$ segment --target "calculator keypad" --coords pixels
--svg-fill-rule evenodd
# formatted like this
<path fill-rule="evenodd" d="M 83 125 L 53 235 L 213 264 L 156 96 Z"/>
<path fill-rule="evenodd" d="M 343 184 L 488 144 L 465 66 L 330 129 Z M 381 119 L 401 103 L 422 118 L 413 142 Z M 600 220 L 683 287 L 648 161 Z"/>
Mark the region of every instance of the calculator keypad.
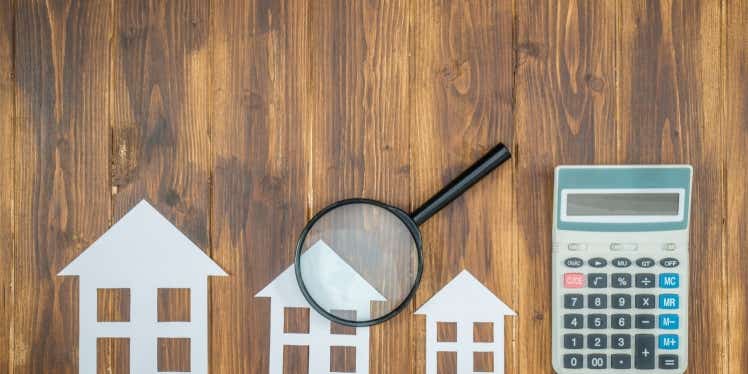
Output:
<path fill-rule="evenodd" d="M 678 272 L 681 262 L 675 257 L 652 258 L 643 256 L 630 258 L 620 256 L 612 258 L 594 257 L 585 260 L 579 257 L 570 257 L 562 260 L 563 272 L 562 286 L 563 302 L 560 312 L 563 325 L 561 336 L 562 342 L 561 363 L 565 369 L 588 369 L 605 372 L 609 369 L 662 370 L 679 369 L 679 350 L 685 338 L 677 334 L 680 327 L 682 275 Z"/>

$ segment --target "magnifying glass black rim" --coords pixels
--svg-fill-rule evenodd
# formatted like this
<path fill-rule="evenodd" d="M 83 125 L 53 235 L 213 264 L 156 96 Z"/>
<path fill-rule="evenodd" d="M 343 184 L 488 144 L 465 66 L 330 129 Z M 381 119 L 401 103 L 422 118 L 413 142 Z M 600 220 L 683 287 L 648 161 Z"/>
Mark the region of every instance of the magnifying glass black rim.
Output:
<path fill-rule="evenodd" d="M 403 310 L 412 299 L 420 283 L 423 271 L 423 260 L 422 241 L 419 229 L 415 222 L 407 213 L 396 207 L 381 202 L 376 200 L 361 198 L 352 198 L 338 201 L 317 212 L 307 224 L 301 233 L 296 246 L 294 263 L 295 265 L 295 272 L 298 285 L 304 297 L 315 310 L 328 319 L 336 323 L 353 327 L 362 327 L 369 326 L 384 322 L 392 318 Z M 341 318 L 327 311 L 318 304 L 310 294 L 305 285 L 301 273 L 301 255 L 303 244 L 309 232 L 318 220 L 331 210 L 350 204 L 367 204 L 376 206 L 387 210 L 392 213 L 402 221 L 408 229 L 415 242 L 418 256 L 418 268 L 415 281 L 413 284 L 409 293 L 401 303 L 394 309 L 388 313 L 380 317 L 374 319 L 363 321 L 353 321 Z"/>

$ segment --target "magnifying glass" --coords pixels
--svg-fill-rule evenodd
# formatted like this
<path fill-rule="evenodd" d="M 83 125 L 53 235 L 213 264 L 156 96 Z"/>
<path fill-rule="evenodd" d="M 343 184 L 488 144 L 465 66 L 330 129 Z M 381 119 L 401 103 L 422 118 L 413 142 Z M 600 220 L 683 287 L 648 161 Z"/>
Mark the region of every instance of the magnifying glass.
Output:
<path fill-rule="evenodd" d="M 498 144 L 415 211 L 409 214 L 398 208 L 371 199 L 349 199 L 336 202 L 320 211 L 307 223 L 298 240 L 295 252 L 295 273 L 301 292 L 312 307 L 324 317 L 339 324 L 356 327 L 368 326 L 383 322 L 393 317 L 403 309 L 412 298 L 419 284 L 423 270 L 422 241 L 419 226 L 494 169 L 512 156 L 504 144 Z"/>

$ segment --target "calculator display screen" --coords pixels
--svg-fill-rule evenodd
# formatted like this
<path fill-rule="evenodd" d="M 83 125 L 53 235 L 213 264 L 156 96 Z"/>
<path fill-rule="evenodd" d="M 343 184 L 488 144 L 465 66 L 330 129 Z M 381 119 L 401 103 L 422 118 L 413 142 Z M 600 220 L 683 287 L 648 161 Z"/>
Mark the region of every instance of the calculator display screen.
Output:
<path fill-rule="evenodd" d="M 573 216 L 678 216 L 680 194 L 676 193 L 569 193 L 567 199 L 566 216 Z"/>

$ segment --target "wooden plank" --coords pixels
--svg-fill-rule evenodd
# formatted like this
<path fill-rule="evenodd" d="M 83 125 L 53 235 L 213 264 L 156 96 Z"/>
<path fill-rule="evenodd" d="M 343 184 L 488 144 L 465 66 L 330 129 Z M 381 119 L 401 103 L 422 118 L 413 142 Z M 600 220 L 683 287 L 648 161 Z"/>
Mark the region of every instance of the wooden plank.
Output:
<path fill-rule="evenodd" d="M 615 31 L 616 9 L 612 2 L 586 1 L 567 1 L 559 2 L 529 1 L 516 4 L 517 38 L 516 101 L 515 118 L 517 151 L 514 189 L 516 194 L 517 240 L 519 266 L 514 283 L 519 290 L 519 309 L 518 357 L 533 357 L 532 361 L 518 359 L 518 373 L 548 373 L 552 365 L 550 271 L 552 252 L 549 238 L 552 231 L 553 178 L 555 166 L 562 164 L 580 164 L 607 163 L 615 161 Z"/>
<path fill-rule="evenodd" d="M 109 41 L 111 22 L 109 2 L 97 1 L 19 1 L 16 5 L 15 19 L 16 131 L 15 194 L 17 241 L 14 270 L 15 274 L 14 339 L 12 373 L 78 373 L 78 283 L 75 279 L 56 277 L 58 272 L 106 230 L 110 218 L 108 108 Z"/>
<path fill-rule="evenodd" d="M 409 50 L 411 34 L 409 2 L 401 0 L 370 2 L 354 2 L 342 0 L 327 0 L 311 2 L 310 17 L 310 63 L 312 89 L 310 93 L 316 106 L 310 117 L 310 166 L 309 181 L 310 211 L 313 213 L 340 199 L 356 197 L 372 198 L 406 209 L 410 209 L 410 139 L 408 98 L 410 70 Z M 369 370 L 374 373 L 398 373 L 413 372 L 415 363 L 413 341 L 416 337 L 412 319 L 414 308 L 412 303 L 395 319 L 371 328 Z"/>
<path fill-rule="evenodd" d="M 513 89 L 513 19 L 511 2 L 495 1 L 440 1 L 422 0 L 413 5 L 414 51 L 411 97 L 411 158 L 413 207 L 423 202 L 497 143 L 502 142 L 514 149 L 514 125 L 512 115 Z M 517 308 L 517 256 L 514 240 L 515 215 L 513 211 L 513 161 L 509 161 L 422 226 L 425 262 L 424 277 L 414 303 L 419 307 L 463 269 L 468 270 L 511 307 Z M 505 337 L 495 337 L 506 341 L 506 373 L 515 373 L 518 369 L 514 343 L 516 339 L 516 319 L 507 319 Z M 418 333 L 414 336 L 418 360 L 410 372 L 425 372 L 425 319 L 416 317 Z"/>
<path fill-rule="evenodd" d="M 619 161 L 623 163 L 690 163 L 694 168 L 692 203 L 690 252 L 691 268 L 690 282 L 689 347 L 711 347 L 707 349 L 689 349 L 689 371 L 698 373 L 726 367 L 728 334 L 727 298 L 723 272 L 725 264 L 721 251 L 723 226 L 715 223 L 722 222 L 724 213 L 724 183 L 722 141 L 724 130 L 722 123 L 720 51 L 721 35 L 721 9 L 719 1 L 658 2 L 654 1 L 627 1 L 621 3 L 619 39 Z"/>
<path fill-rule="evenodd" d="M 0 170 L 0 213 L 0 243 L 4 243 L 0 247 L 0 373 L 10 372 L 13 311 L 13 283 L 15 238 L 13 232 L 14 200 L 13 196 L 14 188 L 13 172 L 15 159 L 14 138 L 14 93 L 15 89 L 14 76 L 14 0 L 1 0 L 0 5 L 0 165 L 4 165 Z"/>
<path fill-rule="evenodd" d="M 211 18 L 211 82 L 213 151 L 213 203 L 211 212 L 213 257 L 231 276 L 213 281 L 211 287 L 211 373 L 268 373 L 269 325 L 269 302 L 265 299 L 257 299 L 253 296 L 292 263 L 294 243 L 307 218 L 307 157 L 306 136 L 315 110 L 308 77 L 311 68 L 308 57 L 315 46 L 309 44 L 308 9 L 299 1 L 231 1 L 212 1 Z"/>
<path fill-rule="evenodd" d="M 725 76 L 725 97 L 723 103 L 726 116 L 724 123 L 723 142 L 725 158 L 724 176 L 725 180 L 724 194 L 726 223 L 724 230 L 724 248 L 726 272 L 725 283 L 729 305 L 727 320 L 728 326 L 726 339 L 729 343 L 726 372 L 730 374 L 745 373 L 748 369 L 748 337 L 740 333 L 748 323 L 748 255 L 745 250 L 748 239 L 748 229 L 746 229 L 746 216 L 748 216 L 748 197 L 745 189 L 748 184 L 748 156 L 745 151 L 748 147 L 748 5 L 745 1 L 729 0 L 724 3 L 725 7 L 723 13 L 726 17 Z"/>

